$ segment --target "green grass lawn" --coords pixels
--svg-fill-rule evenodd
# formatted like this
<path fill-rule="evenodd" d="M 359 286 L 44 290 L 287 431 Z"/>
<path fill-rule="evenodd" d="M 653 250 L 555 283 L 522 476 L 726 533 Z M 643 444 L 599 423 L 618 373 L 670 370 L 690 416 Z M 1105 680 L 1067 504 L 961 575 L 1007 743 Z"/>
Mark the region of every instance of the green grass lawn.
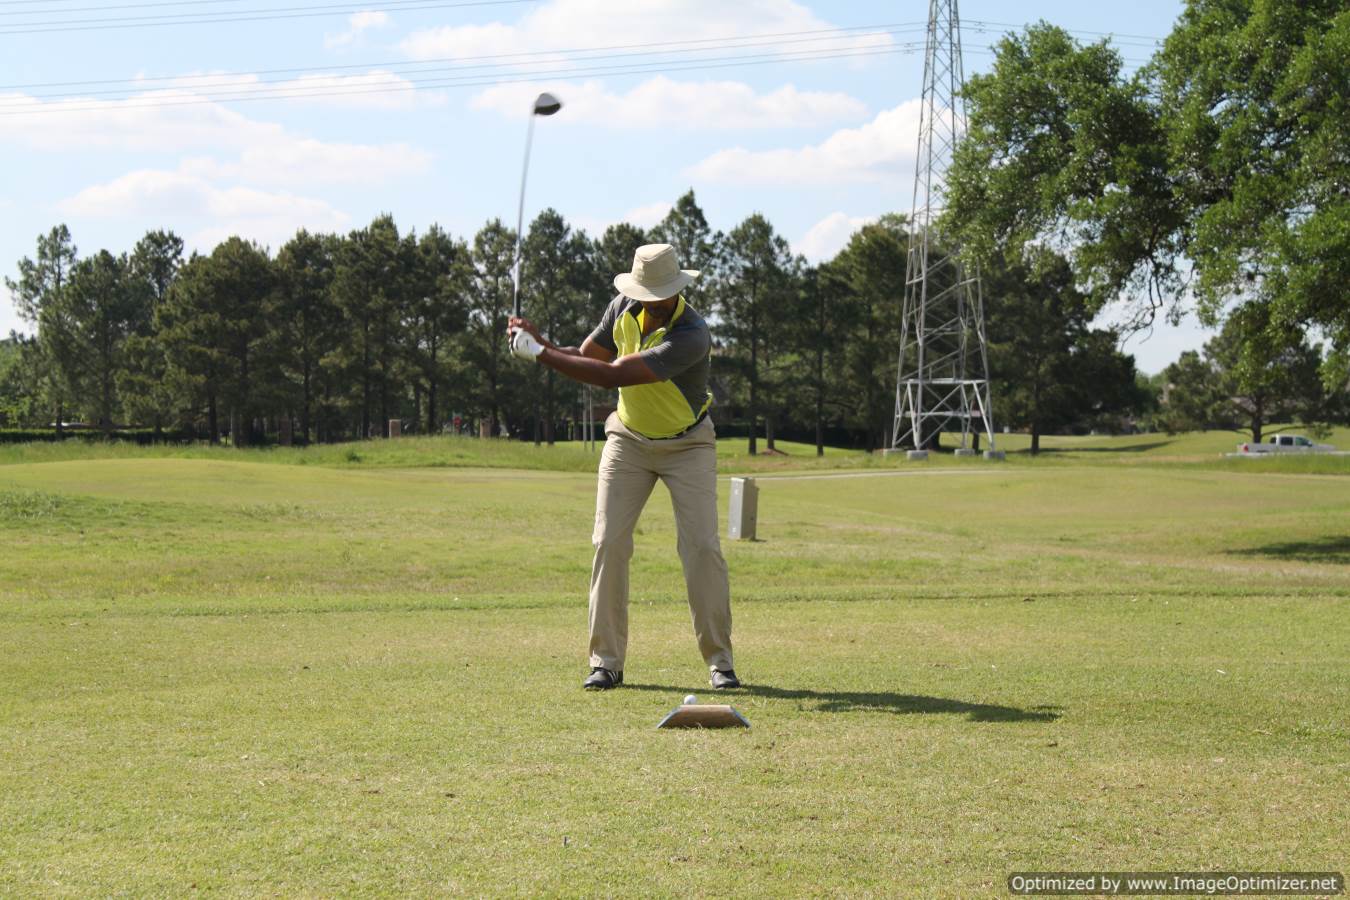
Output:
<path fill-rule="evenodd" d="M 306 447 L 252 449 L 244 454 L 224 446 L 190 445 L 167 447 L 80 439 L 54 443 L 0 444 L 0 465 L 92 459 L 188 459 L 240 461 L 350 468 L 503 468 L 542 471 L 594 472 L 597 451 L 587 451 L 579 443 L 561 442 L 549 449 L 505 439 L 483 440 L 466 437 L 409 437 L 393 440 L 375 440 Z M 1129 435 L 1043 436 L 1040 456 L 1029 454 L 1030 438 L 1024 434 L 997 434 L 997 446 L 1007 452 L 1013 464 L 1046 465 L 1067 461 L 1117 465 L 1183 462 L 1250 469 L 1251 465 L 1270 466 L 1269 460 L 1223 460 L 1223 454 L 1232 452 L 1245 436 L 1228 430 L 1171 435 L 1156 433 Z M 775 454 L 767 454 L 761 437 L 758 455 L 750 456 L 746 438 L 719 438 L 719 466 L 724 473 L 795 471 L 807 468 L 834 469 L 905 468 L 905 459 L 828 446 L 819 458 L 813 444 L 777 440 Z M 1317 471 L 1350 473 L 1350 457 L 1312 457 Z M 1338 428 L 1321 440 L 1350 451 L 1350 428 Z M 971 465 L 975 460 L 954 460 L 948 453 L 931 456 L 928 465 Z M 946 449 L 956 446 L 960 436 L 944 436 Z M 1276 469 L 1292 464 L 1287 455 L 1275 462 Z M 1300 429 L 1285 429 L 1285 433 L 1305 433 Z"/>
<path fill-rule="evenodd" d="M 1285 462 L 1211 466 L 1158 449 L 1077 450 L 1007 463 L 912 465 L 843 452 L 816 464 L 802 447 L 766 463 L 728 454 L 726 470 L 803 476 L 761 479 L 759 542 L 729 544 L 741 689 L 732 698 L 754 725 L 748 732 L 662 732 L 653 725 L 687 693 L 710 694 L 690 630 L 667 496 L 659 488 L 639 527 L 627 686 L 605 695 L 582 692 L 595 456 L 492 442 L 421 439 L 299 451 L 45 447 L 0 449 L 0 896 L 529 894 L 1000 896 L 1013 869 L 1346 869 L 1350 782 L 1350 481 Z"/>

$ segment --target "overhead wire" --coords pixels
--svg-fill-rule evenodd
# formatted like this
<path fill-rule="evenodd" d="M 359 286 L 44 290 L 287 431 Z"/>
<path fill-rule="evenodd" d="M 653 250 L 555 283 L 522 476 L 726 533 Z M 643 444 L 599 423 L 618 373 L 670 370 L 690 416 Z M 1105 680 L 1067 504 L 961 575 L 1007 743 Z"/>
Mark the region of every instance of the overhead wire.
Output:
<path fill-rule="evenodd" d="M 1061 29 L 1072 34 L 1079 35 L 1087 35 L 1117 39 L 1138 40 L 1148 42 L 1152 44 L 1160 44 L 1163 39 L 1157 36 L 1145 35 L 1125 34 L 1117 32 L 1107 32 L 1078 29 Z M 970 20 L 961 22 L 963 29 L 968 25 L 988 26 L 994 28 L 1007 28 L 1018 29 L 1026 27 L 1026 23 L 1018 24 L 985 20 Z"/>
<path fill-rule="evenodd" d="M 890 44 L 875 49 L 857 48 L 835 52 L 824 52 L 820 49 L 728 57 L 714 57 L 685 64 L 673 64 L 669 61 L 658 61 L 648 64 L 630 64 L 521 72 L 518 77 L 484 78 L 480 76 L 463 76 L 404 82 L 398 85 L 340 90 L 322 88 L 310 89 L 292 86 L 268 91 L 253 91 L 209 97 L 201 96 L 179 99 L 114 100 L 99 101 L 102 105 L 81 105 L 79 100 L 48 104 L 34 110 L 27 101 L 15 101 L 8 105 L 0 104 L 0 117 L 6 117 L 105 110 L 115 103 L 118 110 L 269 100 L 286 100 L 406 92 L 432 88 L 497 86 L 506 84 L 534 82 L 542 77 L 561 75 L 576 77 L 614 77 L 624 75 L 719 69 L 780 64 L 784 62 L 795 62 L 917 53 L 923 46 L 917 42 L 909 45 Z"/>
<path fill-rule="evenodd" d="M 270 9 L 171 14 L 163 14 L 159 16 L 121 17 L 114 19 L 74 19 L 63 21 L 6 23 L 0 26 L 0 36 L 157 27 L 181 25 L 220 24 L 326 17 L 362 12 L 394 12 L 511 5 L 537 2 L 537 0 L 453 0 L 375 0 L 377 2 L 332 4 L 324 6 L 286 7 Z M 20 15 L 32 13 L 0 13 L 6 15 Z"/>
<path fill-rule="evenodd" d="M 42 14 L 62 14 L 77 12 L 103 12 L 124 9 L 136 9 L 166 7 L 181 7 L 250 2 L 252 0 L 153 0 L 153 2 L 128 3 L 83 7 L 70 7 L 62 9 L 53 9 L 48 13 L 42 10 Z M 32 6 L 65 2 L 76 2 L 76 0 L 0 0 L 0 7 L 9 6 Z M 4 15 L 27 15 L 40 14 L 36 11 L 23 11 L 12 13 L 0 12 Z"/>
<path fill-rule="evenodd" d="M 96 111 L 115 103 L 119 109 L 267 100 L 288 100 L 414 91 L 432 88 L 477 87 L 519 83 L 555 76 L 598 78 L 754 66 L 888 54 L 907 55 L 922 49 L 923 41 L 894 44 L 858 44 L 790 50 L 785 47 L 831 40 L 898 36 L 908 32 L 926 31 L 926 22 L 909 22 L 697 39 L 441 58 L 394 62 L 266 69 L 253 72 L 194 73 L 186 75 L 0 85 L 0 90 L 111 85 L 127 85 L 99 90 L 28 94 L 0 100 L 0 116 L 8 117 L 63 112 Z M 772 53 L 687 58 L 692 54 L 744 49 L 774 49 Z M 971 19 L 962 29 L 984 34 L 1007 24 Z M 155 97 L 147 92 L 151 83 L 194 93 Z M 400 82 L 359 87 L 350 82 L 390 75 Z M 288 80 L 264 79 L 266 75 L 322 73 L 304 85 L 305 77 Z M 321 75 L 363 69 L 364 75 L 338 75 L 325 79 Z M 648 61 L 594 65 L 607 60 L 630 60 L 636 56 Z M 986 55 L 993 49 L 966 47 L 964 52 Z M 242 2 L 246 0 L 188 0 L 192 2 Z M 530 66 L 563 65 L 567 67 L 541 70 Z M 681 53 L 682 59 L 651 59 Z M 509 70 L 488 76 L 483 70 Z"/>
<path fill-rule="evenodd" d="M 796 43 L 800 41 L 779 39 L 807 36 L 804 41 L 827 39 L 846 36 L 861 37 L 879 34 L 897 35 L 926 29 L 925 22 L 884 24 L 744 35 L 731 38 L 680 39 L 667 41 L 475 55 L 306 67 L 294 67 L 228 72 L 200 73 L 166 76 L 145 76 L 129 79 L 101 79 L 0 85 L 0 90 L 26 90 L 35 88 L 64 87 L 84 85 L 141 84 L 152 82 L 179 82 L 195 80 L 212 80 L 222 77 L 240 77 L 363 69 L 389 69 L 490 60 L 508 60 L 625 50 L 643 50 L 659 47 L 683 47 L 694 51 L 729 48 L 736 44 L 758 46 L 749 42 L 768 41 L 773 44 Z M 702 48 L 697 45 L 715 45 Z"/>

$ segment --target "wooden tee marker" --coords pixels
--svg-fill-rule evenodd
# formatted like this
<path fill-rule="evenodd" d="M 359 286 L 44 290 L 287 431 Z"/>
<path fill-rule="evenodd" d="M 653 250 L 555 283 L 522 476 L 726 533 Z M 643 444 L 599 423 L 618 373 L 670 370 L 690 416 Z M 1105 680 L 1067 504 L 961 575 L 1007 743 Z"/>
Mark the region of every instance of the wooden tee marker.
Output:
<path fill-rule="evenodd" d="M 750 728 L 748 720 L 730 705 L 720 704 L 685 704 L 676 707 L 658 724 L 657 728 L 722 728 L 733 727 Z"/>

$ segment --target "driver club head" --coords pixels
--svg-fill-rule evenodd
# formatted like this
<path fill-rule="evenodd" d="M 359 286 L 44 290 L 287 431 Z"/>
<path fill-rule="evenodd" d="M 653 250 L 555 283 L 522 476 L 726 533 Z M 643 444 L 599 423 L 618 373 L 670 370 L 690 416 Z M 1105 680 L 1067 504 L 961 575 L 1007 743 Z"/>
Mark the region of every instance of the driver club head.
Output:
<path fill-rule="evenodd" d="M 561 110 L 562 102 L 550 93 L 544 92 L 535 99 L 532 111 L 534 115 L 546 116 L 550 116 Z"/>

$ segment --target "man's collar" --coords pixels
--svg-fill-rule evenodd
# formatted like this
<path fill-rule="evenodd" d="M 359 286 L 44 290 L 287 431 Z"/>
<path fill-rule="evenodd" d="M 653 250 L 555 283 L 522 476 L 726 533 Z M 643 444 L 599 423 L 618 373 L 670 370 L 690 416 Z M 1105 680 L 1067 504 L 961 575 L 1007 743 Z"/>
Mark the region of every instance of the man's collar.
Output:
<path fill-rule="evenodd" d="M 662 327 L 667 328 L 672 327 L 684 312 L 686 308 L 686 302 L 682 295 L 679 295 L 676 306 L 671 316 Z M 639 301 L 634 301 L 638 303 L 639 308 L 635 316 L 639 324 L 640 328 L 645 330 L 645 306 Z"/>

